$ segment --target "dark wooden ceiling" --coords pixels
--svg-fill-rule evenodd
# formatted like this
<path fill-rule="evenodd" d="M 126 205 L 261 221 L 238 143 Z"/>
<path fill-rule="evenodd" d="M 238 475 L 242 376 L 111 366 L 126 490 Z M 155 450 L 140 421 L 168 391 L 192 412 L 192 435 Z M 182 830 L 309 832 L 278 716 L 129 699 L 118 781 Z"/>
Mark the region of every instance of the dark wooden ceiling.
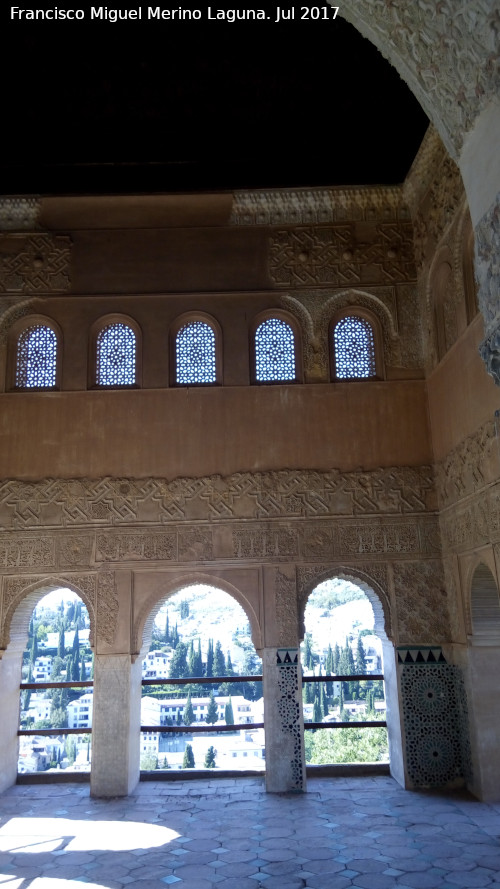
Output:
<path fill-rule="evenodd" d="M 405 178 L 429 122 L 423 111 L 397 73 L 369 42 L 342 19 L 324 21 L 264 22 L 208 22 L 205 15 L 201 22 L 4 22 L 4 48 L 0 62 L 3 82 L 3 135 L 0 159 L 0 192 L 4 194 L 168 192 L 399 183 Z"/>

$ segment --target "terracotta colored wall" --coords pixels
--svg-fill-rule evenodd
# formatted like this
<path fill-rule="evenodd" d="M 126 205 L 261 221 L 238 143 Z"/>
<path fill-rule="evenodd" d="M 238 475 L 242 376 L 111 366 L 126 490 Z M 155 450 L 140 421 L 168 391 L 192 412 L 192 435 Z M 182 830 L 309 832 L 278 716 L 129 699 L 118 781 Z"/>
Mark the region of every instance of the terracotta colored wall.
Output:
<path fill-rule="evenodd" d="M 0 462 L 3 478 L 39 479 L 44 477 L 157 476 L 170 478 L 287 468 L 350 469 L 426 464 L 431 461 L 425 383 L 418 381 L 312 385 L 43 393 L 8 393 L 0 395 Z"/>
<path fill-rule="evenodd" d="M 451 450 L 486 422 L 494 417 L 495 411 L 500 409 L 500 390 L 486 372 L 484 364 L 478 353 L 478 348 L 484 336 L 483 319 L 479 314 L 446 355 L 428 379 L 429 412 L 434 455 L 436 461 L 442 461 Z"/>

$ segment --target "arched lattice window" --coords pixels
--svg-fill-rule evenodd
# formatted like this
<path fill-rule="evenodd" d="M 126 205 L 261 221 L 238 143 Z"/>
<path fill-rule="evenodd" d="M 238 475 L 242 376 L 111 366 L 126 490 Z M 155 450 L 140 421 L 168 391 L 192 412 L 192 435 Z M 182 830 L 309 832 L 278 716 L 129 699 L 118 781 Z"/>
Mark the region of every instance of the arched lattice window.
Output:
<path fill-rule="evenodd" d="M 15 376 L 15 386 L 21 388 L 50 388 L 55 387 L 57 374 L 57 337 L 55 332 L 51 327 L 41 324 L 34 324 L 25 328 L 18 337 L 17 346 Z"/>
<path fill-rule="evenodd" d="M 131 327 L 121 322 L 109 324 L 100 330 L 96 340 L 96 384 L 104 386 L 115 386 L 134 385 L 136 381 L 136 335 Z"/>
<path fill-rule="evenodd" d="M 340 379 L 363 379 L 376 376 L 375 341 L 373 327 L 367 319 L 356 315 L 346 315 L 335 325 L 333 333 L 333 344 L 335 360 L 335 378 Z"/>
<path fill-rule="evenodd" d="M 257 328 L 255 334 L 255 378 L 257 382 L 269 382 L 292 381 L 296 379 L 296 359 L 294 331 L 290 325 L 279 318 L 273 317 L 262 322 Z"/>
<path fill-rule="evenodd" d="M 186 322 L 178 331 L 175 342 L 175 353 L 176 383 L 183 385 L 212 384 L 217 383 L 216 346 L 216 337 L 214 329 L 207 323 L 199 320 Z"/>

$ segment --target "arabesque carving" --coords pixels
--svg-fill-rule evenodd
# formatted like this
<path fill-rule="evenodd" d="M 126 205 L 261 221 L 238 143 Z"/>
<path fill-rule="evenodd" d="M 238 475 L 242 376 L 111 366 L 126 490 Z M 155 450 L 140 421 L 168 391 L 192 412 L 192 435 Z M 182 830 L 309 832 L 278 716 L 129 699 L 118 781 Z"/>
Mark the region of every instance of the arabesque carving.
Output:
<path fill-rule="evenodd" d="M 238 191 L 234 193 L 230 223 L 234 225 L 280 225 L 287 224 L 302 225 L 321 224 L 351 220 L 373 221 L 374 219 L 387 220 L 407 219 L 409 215 L 408 210 L 403 201 L 401 188 L 397 186 L 369 187 L 302 190 L 295 191 L 289 189 L 249 192 Z"/>
<path fill-rule="evenodd" d="M 456 157 L 459 152 L 464 136 L 472 127 L 475 119 L 489 99 L 499 95 L 500 17 L 497 4 L 489 2 L 471 3 L 464 0 L 421 0 L 417 3 L 410 0 L 395 3 L 391 0 L 345 0 L 338 12 L 376 44 L 385 57 L 391 61 L 408 84 L 423 107 L 438 127 L 448 150 Z"/>
<path fill-rule="evenodd" d="M 29 294 L 33 293 L 66 292 L 70 289 L 70 260 L 71 242 L 70 237 L 42 233 L 26 235 L 0 235 L 0 292 Z"/>
<path fill-rule="evenodd" d="M 108 571 L 100 571 L 97 578 L 96 612 L 97 620 L 98 636 L 104 640 L 107 644 L 112 645 L 115 639 L 117 628 L 117 622 L 119 606 L 118 594 L 116 588 L 114 572 Z"/>
<path fill-rule="evenodd" d="M 382 332 L 385 363 L 389 365 L 407 366 L 406 352 L 411 352 L 411 343 L 398 336 L 398 312 L 394 287 L 374 287 L 369 291 L 356 289 L 342 290 L 336 293 L 317 291 L 300 291 L 291 295 L 283 294 L 280 299 L 282 306 L 296 316 L 301 323 L 304 334 L 303 350 L 305 371 L 308 379 L 327 381 L 330 377 L 329 334 L 329 325 L 335 313 L 350 306 L 354 308 L 366 308 L 378 318 Z"/>
<path fill-rule="evenodd" d="M 450 641 L 450 623 L 447 605 L 447 596 L 445 587 L 442 562 L 438 560 L 428 560 L 424 561 L 399 561 L 393 563 L 394 584 L 400 644 L 422 644 Z"/>
<path fill-rule="evenodd" d="M 32 231 L 37 228 L 37 222 L 40 209 L 40 200 L 34 197 L 17 197 L 4 197 L 0 198 L 0 231 L 21 231 L 23 230 Z"/>
<path fill-rule="evenodd" d="M 436 485 L 440 508 L 445 509 L 465 497 L 474 494 L 480 489 L 500 476 L 500 457 L 495 422 L 492 420 L 485 423 L 473 434 L 461 442 L 449 453 L 445 459 L 436 465 Z"/>
<path fill-rule="evenodd" d="M 413 242 L 413 226 L 410 222 L 374 223 L 368 231 L 365 223 L 362 228 L 354 223 L 325 228 L 298 228 L 294 230 L 278 231 L 271 235 L 269 243 L 269 275 L 275 286 L 292 288 L 316 285 L 329 285 L 341 287 L 399 283 L 416 279 Z"/>
<path fill-rule="evenodd" d="M 500 385 L 500 302 L 499 298 L 500 288 L 500 192 L 496 197 L 490 209 L 481 220 L 475 229 L 476 241 L 476 274 L 479 285 L 478 298 L 479 307 L 483 315 L 485 323 L 485 338 L 480 348 L 480 353 L 488 372 L 493 378 Z"/>
<path fill-rule="evenodd" d="M 34 483 L 15 480 L 0 481 L 0 525 L 7 530 L 34 530 L 42 528 L 104 528 L 140 524 L 145 513 L 149 524 L 162 525 L 180 520 L 213 521 L 218 515 L 221 520 L 345 516 L 423 513 L 436 508 L 433 472 L 431 466 L 376 469 L 370 472 L 344 472 L 334 469 L 324 472 L 306 470 L 251 473 L 237 473 L 227 477 L 213 476 L 196 479 L 183 478 L 170 481 L 163 479 L 83 479 L 79 480 L 49 479 Z M 195 549 L 204 554 L 209 551 L 208 538 L 196 541 L 190 538 L 182 543 L 182 556 L 195 544 Z M 161 544 L 169 549 L 170 543 L 166 536 Z"/>
<path fill-rule="evenodd" d="M 459 169 L 449 156 L 445 156 L 434 171 L 434 177 L 429 190 L 423 199 L 413 218 L 414 230 L 415 257 L 417 264 L 421 264 L 432 255 L 448 227 L 452 224 L 464 198 L 464 187 Z"/>
<path fill-rule="evenodd" d="M 297 596 L 295 579 L 289 576 L 276 568 L 275 584 L 276 619 L 279 633 L 278 644 L 285 646 L 295 646 L 297 643 Z"/>

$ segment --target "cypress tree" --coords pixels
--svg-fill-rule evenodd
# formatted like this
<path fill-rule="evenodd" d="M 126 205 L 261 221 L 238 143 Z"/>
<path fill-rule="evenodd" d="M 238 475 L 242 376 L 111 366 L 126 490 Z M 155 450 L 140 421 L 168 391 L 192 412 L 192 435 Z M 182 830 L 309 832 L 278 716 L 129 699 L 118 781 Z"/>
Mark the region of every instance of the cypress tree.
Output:
<path fill-rule="evenodd" d="M 202 640 L 198 639 L 198 644 L 196 656 L 196 676 L 199 677 L 203 676 L 203 663 L 201 647 L 201 641 Z"/>
<path fill-rule="evenodd" d="M 213 677 L 213 666 L 214 656 L 213 641 L 211 638 L 208 642 L 207 656 L 205 672 L 206 677 Z"/>
<path fill-rule="evenodd" d="M 313 722 L 322 722 L 322 717 L 321 706 L 317 695 L 314 700 L 313 711 Z"/>
<path fill-rule="evenodd" d="M 366 674 L 366 660 L 364 648 L 361 636 L 358 636 L 357 642 L 356 659 L 356 672 L 359 674 Z"/>
<path fill-rule="evenodd" d="M 229 695 L 229 699 L 225 707 L 225 721 L 227 725 L 234 725 L 234 716 L 231 698 Z"/>
<path fill-rule="evenodd" d="M 192 677 L 196 676 L 196 673 L 194 672 L 195 664 L 195 657 L 194 644 L 192 638 L 189 643 L 187 658 L 188 670 L 187 676 Z"/>
<path fill-rule="evenodd" d="M 176 647 L 170 664 L 169 675 L 170 678 L 182 678 L 186 677 L 188 673 L 187 654 L 187 647 L 185 643 L 179 642 Z"/>
<path fill-rule="evenodd" d="M 336 642 L 333 653 L 333 671 L 336 675 L 340 672 L 339 668 L 340 656 L 340 648 Z"/>
<path fill-rule="evenodd" d="M 210 691 L 209 702 L 206 715 L 205 720 L 207 724 L 215 724 L 218 719 L 218 710 L 213 691 Z"/>
<path fill-rule="evenodd" d="M 226 675 L 228 676 L 232 676 L 234 675 L 234 671 L 231 659 L 231 656 L 229 650 L 227 653 L 226 660 Z"/>
<path fill-rule="evenodd" d="M 185 726 L 189 726 L 193 723 L 194 719 L 194 713 L 191 701 L 191 692 L 188 692 L 188 694 L 185 707 L 184 708 L 182 720 Z"/>
<path fill-rule="evenodd" d="M 217 677 L 225 675 L 225 670 L 226 668 L 224 655 L 222 651 L 221 644 L 218 639 L 215 646 L 214 658 L 213 663 L 213 675 Z"/>
<path fill-rule="evenodd" d="M 213 746 L 210 746 L 207 751 L 205 758 L 204 764 L 205 768 L 215 768 L 216 764 L 215 762 L 216 752 Z"/>
<path fill-rule="evenodd" d="M 62 659 L 64 658 L 65 646 L 65 640 L 64 627 L 65 626 L 61 625 L 59 632 L 57 655 Z"/>
<path fill-rule="evenodd" d="M 191 768 L 195 768 L 195 763 L 194 756 L 191 744 L 187 744 L 185 750 L 183 760 L 182 768 L 185 769 Z"/>

